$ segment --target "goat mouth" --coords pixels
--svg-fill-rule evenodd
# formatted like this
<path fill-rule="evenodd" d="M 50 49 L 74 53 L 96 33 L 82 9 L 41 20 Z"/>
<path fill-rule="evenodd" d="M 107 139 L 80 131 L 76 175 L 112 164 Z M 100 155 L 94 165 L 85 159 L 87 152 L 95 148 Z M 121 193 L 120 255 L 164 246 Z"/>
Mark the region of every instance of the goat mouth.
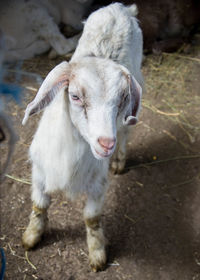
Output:
<path fill-rule="evenodd" d="M 103 158 L 108 157 L 110 157 L 112 155 L 112 151 L 108 151 L 107 153 L 102 153 L 98 151 L 95 149 L 95 151 L 99 156 Z"/>

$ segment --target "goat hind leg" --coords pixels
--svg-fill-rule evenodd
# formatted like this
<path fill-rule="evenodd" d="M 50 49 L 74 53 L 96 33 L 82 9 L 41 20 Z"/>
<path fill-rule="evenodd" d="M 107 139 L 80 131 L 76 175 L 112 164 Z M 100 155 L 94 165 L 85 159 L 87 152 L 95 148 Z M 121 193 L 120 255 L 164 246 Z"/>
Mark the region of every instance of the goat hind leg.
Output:
<path fill-rule="evenodd" d="M 115 151 L 111 159 L 111 171 L 115 174 L 119 174 L 123 172 L 125 166 L 126 160 L 126 147 L 127 137 L 128 131 L 126 127 L 122 127 L 118 133 L 117 138 L 117 146 Z"/>

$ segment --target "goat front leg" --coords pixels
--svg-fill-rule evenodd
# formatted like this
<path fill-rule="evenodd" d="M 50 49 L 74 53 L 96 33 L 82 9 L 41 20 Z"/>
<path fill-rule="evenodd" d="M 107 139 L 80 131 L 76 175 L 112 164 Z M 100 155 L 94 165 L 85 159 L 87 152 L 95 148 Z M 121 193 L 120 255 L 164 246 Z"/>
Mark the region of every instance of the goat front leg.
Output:
<path fill-rule="evenodd" d="M 119 174 L 123 172 L 125 166 L 126 160 L 126 146 L 128 131 L 127 127 L 124 127 L 120 129 L 117 135 L 117 144 L 116 149 L 111 159 L 111 171 L 115 174 Z"/>
<path fill-rule="evenodd" d="M 44 187 L 42 183 L 41 185 L 40 178 L 38 171 L 36 171 L 36 168 L 33 168 L 33 175 L 32 196 L 32 202 L 33 200 L 32 210 L 29 223 L 22 237 L 22 243 L 26 250 L 33 248 L 40 240 L 45 229 L 47 222 L 48 218 L 47 217 L 47 210 L 49 206 L 50 202 L 50 198 L 49 195 L 44 192 Z"/>
<path fill-rule="evenodd" d="M 100 199 L 96 200 L 89 198 L 88 198 L 84 211 L 84 218 L 86 227 L 87 237 L 87 242 L 89 253 L 89 258 L 91 269 L 95 272 L 102 270 L 105 266 L 107 258 L 106 255 L 106 246 L 107 242 L 103 232 L 103 229 L 101 223 L 101 215 L 104 198 L 103 195 Z"/>

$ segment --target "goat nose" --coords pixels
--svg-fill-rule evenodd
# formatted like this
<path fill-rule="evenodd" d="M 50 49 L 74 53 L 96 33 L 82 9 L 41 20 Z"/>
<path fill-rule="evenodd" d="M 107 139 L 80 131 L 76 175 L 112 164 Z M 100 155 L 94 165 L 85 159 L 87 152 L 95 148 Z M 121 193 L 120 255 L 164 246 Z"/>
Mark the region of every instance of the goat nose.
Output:
<path fill-rule="evenodd" d="M 99 137 L 98 140 L 99 144 L 105 149 L 110 150 L 114 147 L 116 140 L 115 138 L 109 138 L 103 137 Z"/>

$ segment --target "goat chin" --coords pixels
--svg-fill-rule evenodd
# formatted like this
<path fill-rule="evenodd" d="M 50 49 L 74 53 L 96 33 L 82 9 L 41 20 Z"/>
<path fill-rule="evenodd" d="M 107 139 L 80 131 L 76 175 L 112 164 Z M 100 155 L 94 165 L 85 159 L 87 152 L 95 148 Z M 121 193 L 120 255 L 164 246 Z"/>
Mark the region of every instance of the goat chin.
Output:
<path fill-rule="evenodd" d="M 106 151 L 100 151 L 92 147 L 91 148 L 92 152 L 95 158 L 99 160 L 103 160 L 103 159 L 111 157 L 114 151 L 114 149 L 113 149 L 109 151 L 104 152 Z"/>

